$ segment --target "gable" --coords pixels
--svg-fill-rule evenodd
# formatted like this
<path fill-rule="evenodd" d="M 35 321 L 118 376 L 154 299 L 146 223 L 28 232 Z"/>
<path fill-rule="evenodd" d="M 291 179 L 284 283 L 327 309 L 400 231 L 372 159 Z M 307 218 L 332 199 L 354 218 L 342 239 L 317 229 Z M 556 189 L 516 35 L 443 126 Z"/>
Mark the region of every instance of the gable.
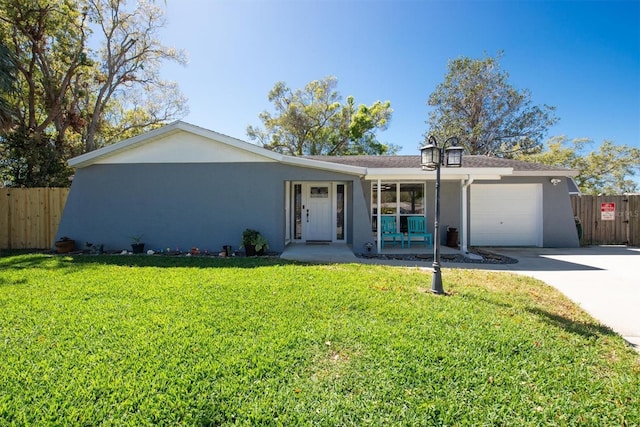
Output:
<path fill-rule="evenodd" d="M 177 121 L 165 126 L 76 157 L 69 160 L 68 164 L 72 167 L 80 168 L 95 164 L 150 163 L 187 163 L 258 162 L 281 161 L 281 155 L 247 142 L 183 122 Z"/>
<path fill-rule="evenodd" d="M 365 168 L 313 160 L 283 155 L 235 138 L 183 122 L 178 121 L 171 124 L 76 157 L 67 161 L 70 167 L 81 168 L 96 164 L 162 164 L 179 163 L 183 164 L 194 163 L 254 163 L 277 162 L 308 168 L 325 170 L 362 176 L 366 174 Z"/>
<path fill-rule="evenodd" d="M 271 162 L 275 160 L 224 143 L 204 136 L 180 130 L 144 143 L 135 145 L 125 150 L 115 152 L 110 156 L 106 156 L 97 160 L 95 164 L 157 163 L 230 163 L 253 162 Z"/>

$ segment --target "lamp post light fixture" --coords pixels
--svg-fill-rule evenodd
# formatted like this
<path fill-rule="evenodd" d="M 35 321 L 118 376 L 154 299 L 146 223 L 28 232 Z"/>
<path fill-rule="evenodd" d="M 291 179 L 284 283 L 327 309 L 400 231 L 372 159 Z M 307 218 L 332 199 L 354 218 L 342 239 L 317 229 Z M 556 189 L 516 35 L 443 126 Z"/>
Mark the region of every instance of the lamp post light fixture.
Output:
<path fill-rule="evenodd" d="M 421 153 L 421 165 L 423 170 L 430 171 L 436 171 L 435 199 L 434 242 L 433 271 L 431 292 L 440 295 L 445 293 L 443 287 L 442 282 L 440 262 L 440 240 L 439 231 L 440 209 L 440 170 L 441 166 L 452 167 L 462 167 L 462 156 L 463 148 L 458 145 L 458 138 L 454 136 L 447 139 L 440 148 L 434 136 L 430 136 L 427 144 L 420 149 Z"/>

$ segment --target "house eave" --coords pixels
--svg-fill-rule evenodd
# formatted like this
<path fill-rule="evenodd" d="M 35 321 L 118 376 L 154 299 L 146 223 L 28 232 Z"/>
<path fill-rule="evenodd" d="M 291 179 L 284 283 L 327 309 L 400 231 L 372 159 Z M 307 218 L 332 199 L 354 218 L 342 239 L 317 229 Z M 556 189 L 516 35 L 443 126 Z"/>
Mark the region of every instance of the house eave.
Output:
<path fill-rule="evenodd" d="M 509 176 L 513 174 L 513 168 L 441 168 L 441 180 L 448 181 L 457 181 L 467 179 L 472 176 L 477 180 L 495 180 L 500 179 L 504 176 Z M 427 181 L 436 179 L 436 171 L 424 171 L 420 168 L 369 168 L 364 179 L 371 180 L 385 179 L 388 180 L 410 180 Z"/>
<path fill-rule="evenodd" d="M 571 177 L 575 177 L 579 175 L 579 171 L 570 169 L 563 169 L 561 170 L 538 170 L 530 171 L 532 170 L 524 171 L 514 171 L 513 176 L 538 177 L 552 177 L 556 176 Z"/>
<path fill-rule="evenodd" d="M 360 176 L 365 176 L 367 172 L 367 168 L 322 161 L 300 157 L 282 155 L 281 161 L 282 163 L 291 165 L 317 169 Z"/>

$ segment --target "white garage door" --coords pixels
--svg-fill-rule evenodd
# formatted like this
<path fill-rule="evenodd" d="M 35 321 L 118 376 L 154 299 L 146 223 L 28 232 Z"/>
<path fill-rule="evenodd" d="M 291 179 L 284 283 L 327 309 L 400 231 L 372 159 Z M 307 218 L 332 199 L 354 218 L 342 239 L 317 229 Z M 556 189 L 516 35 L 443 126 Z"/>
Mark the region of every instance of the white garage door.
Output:
<path fill-rule="evenodd" d="M 542 184 L 473 184 L 471 188 L 470 201 L 470 241 L 472 246 L 542 246 Z"/>

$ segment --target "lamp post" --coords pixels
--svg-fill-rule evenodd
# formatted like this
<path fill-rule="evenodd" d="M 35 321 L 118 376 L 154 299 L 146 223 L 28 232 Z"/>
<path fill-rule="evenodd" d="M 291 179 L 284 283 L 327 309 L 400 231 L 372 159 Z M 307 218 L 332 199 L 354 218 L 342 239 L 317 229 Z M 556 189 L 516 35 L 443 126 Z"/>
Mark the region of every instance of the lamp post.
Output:
<path fill-rule="evenodd" d="M 421 165 L 423 170 L 432 171 L 436 170 L 435 199 L 434 244 L 433 272 L 431 292 L 441 295 L 445 293 L 442 284 L 440 261 L 440 241 L 439 230 L 440 208 L 440 170 L 441 166 L 452 167 L 461 167 L 462 163 L 462 154 L 463 148 L 458 146 L 458 138 L 454 136 L 447 139 L 440 148 L 434 136 L 430 136 L 427 144 L 420 149 L 421 153 Z"/>

